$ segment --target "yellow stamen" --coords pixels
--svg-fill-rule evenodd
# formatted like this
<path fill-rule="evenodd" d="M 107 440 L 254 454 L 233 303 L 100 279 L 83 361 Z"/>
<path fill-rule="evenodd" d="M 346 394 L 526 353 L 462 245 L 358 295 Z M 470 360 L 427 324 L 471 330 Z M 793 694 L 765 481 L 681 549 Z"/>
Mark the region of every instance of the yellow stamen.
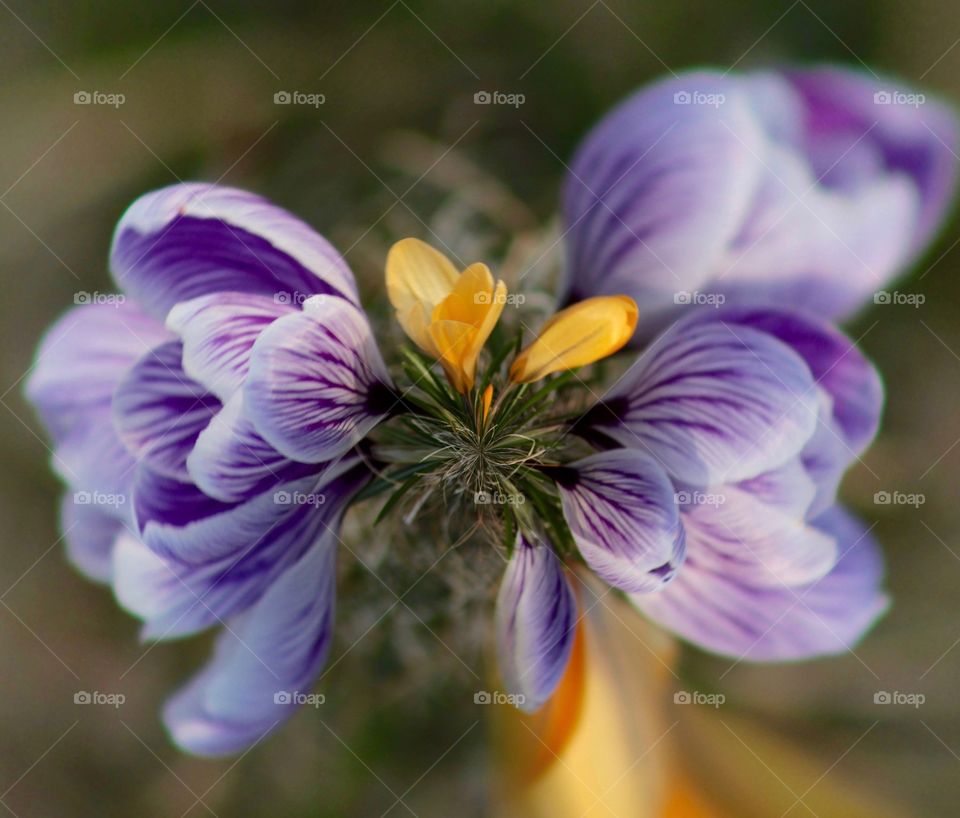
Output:
<path fill-rule="evenodd" d="M 631 339 L 637 323 L 638 311 L 636 303 L 628 296 L 600 296 L 581 301 L 554 315 L 544 326 L 539 335 L 515 360 L 510 370 L 511 380 L 518 383 L 533 382 L 555 372 L 582 367 L 615 353 Z"/>
<path fill-rule="evenodd" d="M 425 352 L 439 360 L 455 389 L 464 394 L 473 387 L 478 357 L 506 304 L 507 291 L 504 282 L 496 282 L 486 264 L 472 264 L 459 275 L 448 257 L 418 239 L 408 238 L 396 243 L 387 255 L 386 280 L 389 298 L 397 313 L 397 318 L 407 335 Z"/>

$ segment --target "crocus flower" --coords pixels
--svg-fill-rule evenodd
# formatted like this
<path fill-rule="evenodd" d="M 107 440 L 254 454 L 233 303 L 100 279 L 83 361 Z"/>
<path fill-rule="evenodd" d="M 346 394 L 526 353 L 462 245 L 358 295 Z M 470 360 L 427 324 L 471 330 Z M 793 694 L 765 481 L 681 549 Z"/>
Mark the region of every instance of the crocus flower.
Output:
<path fill-rule="evenodd" d="M 661 325 L 688 304 L 720 294 L 729 302 L 788 305 L 834 319 L 848 316 L 904 269 L 929 243 L 942 221 L 956 182 L 957 125 L 952 110 L 912 89 L 856 70 L 824 67 L 798 71 L 738 73 L 698 71 L 659 81 L 622 102 L 596 126 L 576 152 L 564 187 L 563 210 L 568 257 L 564 293 L 567 302 L 598 294 L 629 294 L 643 310 L 642 332 Z"/>
<path fill-rule="evenodd" d="M 112 582 L 118 601 L 144 621 L 145 639 L 179 638 L 223 623 L 211 663 L 169 702 L 163 715 L 175 741 L 190 752 L 213 756 L 247 748 L 283 720 L 314 682 L 331 647 L 339 521 L 356 496 L 389 495 L 382 513 L 407 500 L 406 525 L 439 501 L 439 513 L 482 521 L 506 561 L 493 627 L 503 680 L 523 710 L 536 711 L 552 696 L 570 661 L 580 610 L 571 565 L 585 567 L 664 626 L 709 649 L 759 658 L 795 658 L 832 652 L 861 635 L 883 608 L 878 557 L 832 506 L 839 475 L 875 432 L 881 394 L 875 372 L 843 336 L 811 318 L 778 311 L 697 311 L 658 337 L 599 402 L 582 369 L 621 350 L 633 336 L 641 313 L 633 299 L 621 294 L 595 296 L 559 311 L 520 352 L 522 338 L 495 337 L 508 293 L 483 263 L 458 266 L 415 238 L 398 243 L 386 259 L 387 294 L 416 350 L 404 350 L 396 372 L 387 371 L 344 259 L 304 223 L 252 194 L 213 186 L 177 185 L 138 199 L 119 222 L 111 251 L 111 269 L 128 299 L 117 307 L 80 307 L 61 319 L 44 341 L 27 391 L 55 438 L 57 468 L 73 492 L 113 491 L 132 500 L 121 509 L 73 511 L 68 534 L 74 561 L 93 577 Z M 816 628 L 824 620 L 833 640 Z"/>

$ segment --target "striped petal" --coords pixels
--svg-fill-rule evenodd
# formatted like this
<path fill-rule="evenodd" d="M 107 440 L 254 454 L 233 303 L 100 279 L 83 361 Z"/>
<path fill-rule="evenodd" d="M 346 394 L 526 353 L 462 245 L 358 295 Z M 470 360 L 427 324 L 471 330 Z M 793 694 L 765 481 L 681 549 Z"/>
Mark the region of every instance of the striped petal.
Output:
<path fill-rule="evenodd" d="M 682 562 L 684 553 L 684 535 L 672 483 L 660 465 L 652 457 L 636 450 L 618 449 L 596 454 L 575 462 L 560 470 L 557 481 L 565 518 L 579 550 L 592 570 L 611 585 L 629 593 L 642 593 L 657 590 L 672 579 Z"/>
<path fill-rule="evenodd" d="M 560 562 L 547 543 L 532 543 L 519 534 L 513 553 L 501 583 L 497 601 L 495 623 L 500 671 L 508 692 L 515 696 L 519 707 L 527 712 L 534 712 L 547 701 L 559 683 L 569 659 L 574 640 L 577 612 L 576 599 Z"/>
<path fill-rule="evenodd" d="M 381 420 L 394 404 L 389 377 L 367 320 L 360 311 L 342 299 L 325 297 L 306 301 L 303 312 L 286 316 L 273 323 L 256 341 L 244 390 L 245 411 L 260 434 L 279 452 L 291 459 L 313 463 L 334 459 L 355 445 Z"/>
<path fill-rule="evenodd" d="M 680 322 L 658 338 L 586 418 L 583 424 L 601 431 L 624 446 L 642 449 L 656 458 L 671 476 L 689 485 L 704 486 L 744 480 L 783 465 L 799 452 L 815 431 L 819 407 L 818 396 L 810 371 L 800 356 L 770 334 L 748 327 L 717 321 L 688 321 Z"/>
<path fill-rule="evenodd" d="M 164 188 L 140 197 L 126 211 L 117 226 L 111 249 L 111 268 L 116 284 L 161 321 L 174 304 L 216 292 L 240 292 L 257 294 L 294 304 L 314 294 L 333 294 L 357 303 L 356 284 L 345 262 L 330 244 L 305 223 L 253 193 L 209 184 L 185 183 Z"/>
<path fill-rule="evenodd" d="M 336 536 L 330 531 L 282 575 L 250 610 L 231 621 L 216 641 L 212 661 L 165 705 L 164 721 L 178 747 L 200 756 L 217 756 L 238 752 L 253 745 L 292 714 L 300 696 L 309 692 L 329 652 L 334 617 Z"/>

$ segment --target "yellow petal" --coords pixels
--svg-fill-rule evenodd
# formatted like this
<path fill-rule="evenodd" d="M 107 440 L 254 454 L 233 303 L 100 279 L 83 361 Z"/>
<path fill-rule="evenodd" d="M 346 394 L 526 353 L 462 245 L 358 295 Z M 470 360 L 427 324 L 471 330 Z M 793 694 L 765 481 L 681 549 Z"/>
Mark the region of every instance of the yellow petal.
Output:
<path fill-rule="evenodd" d="M 429 245 L 415 238 L 407 238 L 393 245 L 388 253 L 386 265 L 386 283 L 390 302 L 397 311 L 398 320 L 406 333 L 419 347 L 429 354 L 436 356 L 437 352 L 432 346 L 427 328 L 434 308 L 452 292 L 458 280 L 457 270 L 447 257 Z"/>
<path fill-rule="evenodd" d="M 511 367 L 510 378 L 517 383 L 530 383 L 555 372 L 577 368 L 607 357 L 622 348 L 632 336 L 638 319 L 638 310 L 635 302 L 627 296 L 601 296 L 584 300 L 554 315 L 544 326 L 539 335 L 516 359 Z"/>
<path fill-rule="evenodd" d="M 489 415 L 492 403 L 494 389 L 492 384 L 489 384 L 484 391 L 482 398 L 482 421 L 485 423 Z"/>
<path fill-rule="evenodd" d="M 452 292 L 435 307 L 432 313 L 429 331 L 447 373 L 456 388 L 464 394 L 474 385 L 477 360 L 505 305 L 507 292 L 504 282 L 495 282 L 488 266 L 478 263 L 469 266 L 459 277 Z"/>

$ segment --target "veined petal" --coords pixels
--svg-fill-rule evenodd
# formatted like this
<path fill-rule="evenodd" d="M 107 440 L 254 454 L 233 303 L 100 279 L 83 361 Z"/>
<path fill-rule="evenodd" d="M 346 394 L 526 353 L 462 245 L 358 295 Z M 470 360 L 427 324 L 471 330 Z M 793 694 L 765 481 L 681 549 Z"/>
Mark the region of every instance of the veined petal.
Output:
<path fill-rule="evenodd" d="M 307 296 L 317 294 L 337 295 L 358 304 L 355 281 L 344 260 L 325 239 L 296 217 L 253 193 L 216 185 L 187 183 L 164 188 L 140 197 L 126 211 L 117 226 L 111 249 L 111 268 L 115 281 L 152 315 L 162 320 L 174 304 L 215 292 L 244 292 L 285 299 L 292 304 Z"/>
<path fill-rule="evenodd" d="M 217 756 L 237 752 L 255 743 L 292 714 L 301 694 L 308 693 L 329 652 L 334 614 L 336 538 L 330 531 L 276 581 L 253 608 L 231 622 L 218 638 L 210 664 L 167 703 L 163 718 L 175 742 L 187 752 L 205 756 Z"/>
<path fill-rule="evenodd" d="M 116 513 L 110 513 L 96 505 L 78 502 L 77 492 L 66 492 L 61 502 L 61 528 L 66 546 L 67 557 L 73 566 L 88 578 L 96 582 L 109 583 L 112 577 L 112 556 L 115 543 L 125 529 L 124 523 Z"/>
<path fill-rule="evenodd" d="M 544 326 L 537 337 L 517 358 L 511 367 L 510 374 L 512 380 L 519 383 L 530 383 L 555 372 L 581 367 L 606 357 L 618 351 L 630 340 L 636 327 L 638 316 L 637 304 L 628 296 L 600 296 L 581 301 L 555 314 Z"/>
<path fill-rule="evenodd" d="M 205 495 L 195 486 L 152 471 L 142 463 L 138 469 L 134 490 L 134 507 L 138 529 L 144 542 L 161 556 L 189 565 L 203 565 L 253 552 L 267 546 L 276 539 L 288 536 L 304 516 L 318 522 L 329 521 L 369 476 L 369 471 L 353 456 L 326 465 L 315 474 L 287 483 L 281 482 L 242 503 L 223 503 Z"/>
<path fill-rule="evenodd" d="M 255 343 L 243 394 L 245 411 L 260 435 L 282 454 L 294 460 L 316 463 L 334 459 L 358 443 L 386 414 L 393 404 L 390 378 L 376 345 L 372 330 L 364 314 L 344 300 L 331 296 L 305 302 L 303 311 L 280 318 L 264 331 Z"/>
<path fill-rule="evenodd" d="M 276 319 L 293 312 L 295 308 L 286 301 L 247 293 L 224 292 L 210 294 L 175 305 L 167 317 L 167 326 L 179 335 L 183 344 L 183 370 L 192 379 L 200 383 L 224 403 L 239 389 L 248 370 L 251 349 L 259 334 Z"/>
<path fill-rule="evenodd" d="M 262 498 L 180 527 L 149 523 L 145 534 L 150 546 L 130 536 L 118 542 L 113 559 L 113 585 L 119 604 L 144 621 L 143 639 L 175 639 L 208 628 L 251 607 L 284 571 L 339 524 L 347 499 L 369 478 L 364 469 L 354 469 L 331 482 L 318 475 L 308 479 L 279 484 Z M 202 555 L 208 558 L 201 562 L 187 562 L 175 556 L 192 558 Z M 205 537 L 216 542 L 217 547 L 204 546 Z"/>
<path fill-rule="evenodd" d="M 693 486 L 717 485 L 747 479 L 781 466 L 802 449 L 815 430 L 820 400 L 809 369 L 801 357 L 771 334 L 712 318 L 707 321 L 683 320 L 660 336 L 643 354 L 596 408 L 583 421 L 627 447 L 642 448 L 654 456 L 672 477 Z"/>
<path fill-rule="evenodd" d="M 398 320 L 406 333 L 424 352 L 435 357 L 440 357 L 429 332 L 429 326 L 434 308 L 453 291 L 459 275 L 457 269 L 445 255 L 428 244 L 414 238 L 408 238 L 395 243 L 388 253 L 386 265 L 386 284 L 390 301 L 396 310 Z"/>
<path fill-rule="evenodd" d="M 749 491 L 745 484 L 714 487 L 690 494 L 693 501 L 684 507 L 682 517 L 692 553 L 696 550 L 698 565 L 720 573 L 727 572 L 741 580 L 757 587 L 797 586 L 820 579 L 833 568 L 838 556 L 837 545 L 834 538 L 783 507 L 765 503 L 762 496 Z"/>
<path fill-rule="evenodd" d="M 282 482 L 295 479 L 317 471 L 318 465 L 293 461 L 281 454 L 259 434 L 243 410 L 243 393 L 239 392 L 233 395 L 199 435 L 193 448 L 187 458 L 187 469 L 192 480 L 207 496 L 229 503 L 249 499 L 269 487 Z"/>
<path fill-rule="evenodd" d="M 848 651 L 887 609 L 888 600 L 882 589 L 883 559 L 868 530 L 837 506 L 813 521 L 815 526 L 836 539 L 840 557 L 831 571 L 812 583 L 790 587 L 755 584 L 737 572 L 701 561 L 701 549 L 709 548 L 709 544 L 689 534 L 687 560 L 677 579 L 658 594 L 630 596 L 632 603 L 653 620 L 696 645 L 716 653 L 750 661 L 782 661 L 803 659 Z"/>
<path fill-rule="evenodd" d="M 550 546 L 544 543 L 535 544 L 518 535 L 513 553 L 501 583 L 497 601 L 496 620 L 497 647 L 500 671 L 508 692 L 517 696 L 518 706 L 526 712 L 536 711 L 547 701 L 560 681 L 570 656 L 574 640 L 577 612 L 576 599 L 560 562 Z"/>
<path fill-rule="evenodd" d="M 180 479 L 187 479 L 186 459 L 198 436 L 221 406 L 220 402 L 200 385 L 187 376 L 182 367 L 182 343 L 178 340 L 162 344 L 143 356 L 130 370 L 118 386 L 113 398 L 113 418 L 120 438 L 132 455 L 149 463 L 151 468 Z"/>
<path fill-rule="evenodd" d="M 672 579 L 684 558 L 684 533 L 672 484 L 660 465 L 650 456 L 638 450 L 617 449 L 596 454 L 570 464 L 562 469 L 557 481 L 565 518 L 579 550 L 592 570 L 611 585 L 629 593 L 643 593 L 657 590 Z"/>

